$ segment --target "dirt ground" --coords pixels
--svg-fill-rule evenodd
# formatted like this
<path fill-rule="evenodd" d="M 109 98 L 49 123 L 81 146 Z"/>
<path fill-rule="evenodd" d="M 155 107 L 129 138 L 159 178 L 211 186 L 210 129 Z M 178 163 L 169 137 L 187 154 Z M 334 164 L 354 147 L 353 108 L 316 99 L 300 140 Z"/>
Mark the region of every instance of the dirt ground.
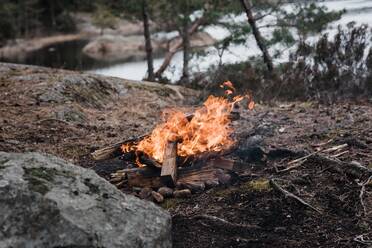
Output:
<path fill-rule="evenodd" d="M 173 233 L 174 247 L 372 247 L 372 180 L 368 181 L 368 175 L 352 175 L 341 170 L 335 171 L 326 162 L 309 159 L 291 170 L 288 163 L 299 157 L 292 154 L 273 154 L 269 152 L 280 148 L 312 153 L 320 149 L 319 154 L 343 161 L 357 163 L 372 170 L 372 104 L 367 102 L 353 103 L 343 103 L 327 106 L 312 102 L 275 103 L 271 106 L 257 104 L 253 111 L 243 110 L 239 119 L 233 122 L 243 155 L 239 154 L 239 160 L 253 155 L 243 147 L 259 147 L 262 154 L 247 163 L 247 175 L 235 178 L 231 184 L 217 187 L 193 194 L 189 199 L 167 199 L 160 205 L 173 215 Z M 159 120 L 162 108 L 171 106 L 187 106 L 198 103 L 198 92 L 177 87 L 149 84 L 35 67 L 0 64 L 0 151 L 13 152 L 39 151 L 53 154 L 88 168 L 96 166 L 88 154 L 96 149 L 150 131 Z M 282 188 L 298 196 L 317 210 L 309 208 L 275 190 L 269 182 L 273 178 Z M 334 151 L 324 151 L 342 144 L 348 144 Z"/>

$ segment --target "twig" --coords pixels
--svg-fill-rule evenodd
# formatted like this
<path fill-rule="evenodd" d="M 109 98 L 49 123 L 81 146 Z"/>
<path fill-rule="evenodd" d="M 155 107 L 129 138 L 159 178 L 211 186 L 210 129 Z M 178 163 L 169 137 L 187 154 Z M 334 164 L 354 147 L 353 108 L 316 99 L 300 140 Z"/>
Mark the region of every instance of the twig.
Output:
<path fill-rule="evenodd" d="M 282 188 L 279 184 L 275 182 L 275 179 L 270 179 L 270 181 L 269 181 L 272 188 L 278 191 L 284 195 L 286 197 L 291 198 L 297 201 L 303 205 L 319 213 L 320 214 L 322 214 L 322 212 L 318 209 L 309 204 L 299 197 L 288 191 Z"/>
<path fill-rule="evenodd" d="M 260 229 L 260 227 L 256 225 L 252 225 L 244 224 L 233 223 L 221 218 L 215 216 L 203 214 L 204 215 L 196 215 L 189 218 L 192 219 L 205 219 L 210 221 L 219 223 L 228 227 L 235 228 L 248 228 L 252 229 L 252 228 L 256 229 Z"/>
<path fill-rule="evenodd" d="M 336 158 L 341 156 L 349 152 L 347 149 L 346 151 L 344 151 L 342 152 L 331 156 L 332 158 Z"/>
<path fill-rule="evenodd" d="M 353 240 L 356 242 L 366 245 L 372 244 L 372 241 L 370 240 L 365 240 L 364 238 L 364 234 L 356 236 Z"/>
<path fill-rule="evenodd" d="M 318 147 L 325 146 L 326 145 L 333 142 L 334 141 L 333 137 L 332 139 L 330 139 L 327 141 L 322 143 L 314 144 L 311 146 Z"/>
<path fill-rule="evenodd" d="M 320 152 L 321 151 L 316 151 L 300 158 L 293 160 L 289 162 L 288 161 L 288 165 L 294 164 L 298 162 L 300 162 L 307 159 L 308 158 Z"/>
<path fill-rule="evenodd" d="M 358 185 L 362 186 L 361 187 L 361 188 L 359 196 L 360 202 L 363 209 L 364 216 L 368 215 L 367 214 L 367 210 L 363 200 L 363 197 L 365 193 L 365 189 L 366 185 L 368 185 L 370 182 L 372 178 L 372 176 L 370 176 L 364 183 Z"/>
<path fill-rule="evenodd" d="M 361 152 L 357 152 L 357 154 L 363 156 L 367 157 L 372 158 L 372 155 L 370 154 L 365 153 Z"/>
<path fill-rule="evenodd" d="M 320 162 L 325 163 L 330 165 L 330 169 L 333 169 L 338 172 L 342 172 L 353 175 L 354 176 L 360 177 L 364 175 L 367 176 L 371 176 L 372 174 L 372 169 L 365 167 L 359 163 L 355 163 L 351 162 L 349 163 L 341 161 L 338 159 L 334 158 L 334 159 L 320 155 L 318 154 L 311 157 L 311 158 Z"/>
<path fill-rule="evenodd" d="M 336 146 L 323 150 L 319 150 L 302 157 L 291 161 L 287 164 L 289 165 L 299 162 L 300 162 L 320 152 L 327 152 L 336 151 L 344 148 L 348 146 L 347 144 L 344 144 Z"/>
<path fill-rule="evenodd" d="M 348 147 L 348 144 L 345 143 L 345 144 L 340 145 L 329 148 L 322 151 L 323 152 L 331 152 L 340 150 L 344 148 Z"/>
<path fill-rule="evenodd" d="M 302 160 L 298 163 L 288 167 L 282 170 L 278 170 L 277 172 L 282 173 L 282 172 L 286 172 L 299 167 L 305 162 L 307 161 L 307 158 L 306 158 Z"/>

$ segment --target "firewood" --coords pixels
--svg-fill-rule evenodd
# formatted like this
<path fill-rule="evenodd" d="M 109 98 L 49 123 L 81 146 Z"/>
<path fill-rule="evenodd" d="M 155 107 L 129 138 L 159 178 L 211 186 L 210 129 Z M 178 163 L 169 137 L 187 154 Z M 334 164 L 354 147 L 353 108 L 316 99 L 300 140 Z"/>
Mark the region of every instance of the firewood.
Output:
<path fill-rule="evenodd" d="M 122 145 L 129 144 L 133 144 L 137 143 L 141 140 L 150 135 L 151 134 L 147 134 L 140 136 L 129 139 L 123 141 L 97 150 L 90 154 L 94 160 L 102 160 L 111 159 L 122 155 L 123 153 L 122 148 L 121 150 Z M 189 122 L 194 117 L 194 113 L 187 113 L 186 117 Z"/>
<path fill-rule="evenodd" d="M 145 165 L 155 167 L 160 168 L 163 166 L 160 163 L 148 156 L 148 155 L 141 152 L 137 152 L 137 157 L 140 163 Z"/>
<path fill-rule="evenodd" d="M 145 187 L 158 188 L 166 186 L 164 182 L 161 178 L 159 169 L 154 167 L 146 166 L 144 167 L 128 170 L 126 170 L 128 182 L 128 185 L 132 187 Z M 194 184 L 208 182 L 218 182 L 218 168 L 207 167 L 193 166 L 195 167 L 182 168 L 178 169 L 178 176 L 177 183 L 184 184 Z"/>
<path fill-rule="evenodd" d="M 249 164 L 236 161 L 231 159 L 227 159 L 222 157 L 217 157 L 217 158 L 209 160 L 206 164 L 206 166 L 210 167 L 217 168 L 232 172 L 238 172 L 243 171 L 247 172 L 247 170 L 251 169 L 251 166 Z"/>
<path fill-rule="evenodd" d="M 164 186 L 160 179 L 160 170 L 154 167 L 148 166 L 144 166 L 146 167 L 137 168 L 133 170 L 127 172 L 128 185 L 132 187 L 141 187 L 158 188 Z"/>
<path fill-rule="evenodd" d="M 173 186 L 176 184 L 177 178 L 177 166 L 176 162 L 177 156 L 177 142 L 168 142 L 165 147 L 163 163 L 161 169 L 161 178 L 164 184 L 168 185 Z"/>
<path fill-rule="evenodd" d="M 97 150 L 90 154 L 94 160 L 105 160 L 114 158 L 119 156 L 123 154 L 123 152 L 121 148 L 123 144 L 132 144 L 137 142 L 141 140 L 147 136 L 148 135 L 145 135 L 141 136 L 129 139 L 126 140 Z"/>
<path fill-rule="evenodd" d="M 247 177 L 249 173 L 254 176 L 254 174 L 246 172 L 252 168 L 247 164 L 238 162 L 233 160 L 221 158 L 216 158 L 209 161 L 205 164 L 199 164 L 188 167 L 178 168 L 177 173 L 177 183 L 186 187 L 191 185 L 191 188 L 203 184 L 208 188 L 216 186 L 220 184 L 225 184 L 229 182 L 231 178 L 226 172 L 239 172 L 243 171 L 245 172 L 244 176 Z M 161 173 L 158 168 L 150 166 L 120 170 L 127 174 L 128 181 L 128 185 L 134 187 L 146 187 L 159 188 L 168 184 L 161 176 Z"/>

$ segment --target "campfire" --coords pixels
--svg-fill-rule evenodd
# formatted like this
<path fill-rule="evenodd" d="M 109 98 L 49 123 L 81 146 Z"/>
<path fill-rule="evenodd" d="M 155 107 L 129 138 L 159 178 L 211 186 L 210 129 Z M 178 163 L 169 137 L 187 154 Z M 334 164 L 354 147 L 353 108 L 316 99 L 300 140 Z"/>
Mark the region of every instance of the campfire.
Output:
<path fill-rule="evenodd" d="M 224 157 L 234 149 L 236 142 L 232 137 L 233 129 L 230 124 L 236 116 L 235 108 L 238 102 L 241 106 L 244 98 L 247 102 L 246 107 L 251 110 L 255 106 L 250 95 L 236 95 L 235 89 L 231 81 L 226 81 L 221 86 L 225 92 L 225 97 L 209 96 L 202 106 L 198 107 L 191 112 L 178 109 L 168 109 L 163 112 L 163 121 L 154 128 L 151 133 L 98 150 L 92 153 L 94 159 L 103 160 L 118 157 L 128 165 L 126 169 L 120 170 L 113 174 L 113 181 L 126 184 L 131 187 L 147 187 L 155 189 L 165 186 L 180 189 L 188 189 L 192 191 L 202 190 L 206 187 L 211 187 L 226 183 L 230 178 L 229 172 L 233 171 L 241 165 L 236 161 Z"/>

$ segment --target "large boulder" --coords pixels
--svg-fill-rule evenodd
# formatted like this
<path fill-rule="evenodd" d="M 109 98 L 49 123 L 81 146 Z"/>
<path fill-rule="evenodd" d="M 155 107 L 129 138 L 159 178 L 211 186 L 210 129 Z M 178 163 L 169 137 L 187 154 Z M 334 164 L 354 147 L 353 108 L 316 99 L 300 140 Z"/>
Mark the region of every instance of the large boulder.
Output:
<path fill-rule="evenodd" d="M 111 62 L 116 61 L 135 61 L 144 60 L 146 57 L 145 41 L 142 35 L 121 36 L 119 35 L 104 35 L 90 41 L 83 49 L 83 53 L 92 58 L 98 60 Z M 172 46 L 180 42 L 180 38 L 174 38 L 171 42 L 165 37 L 160 36 L 152 38 L 152 46 L 154 55 L 158 57 L 165 54 L 168 49 L 168 46 Z M 215 44 L 216 40 L 211 37 L 208 33 L 202 32 L 198 32 L 191 36 L 190 44 L 193 49 L 198 49 Z"/>
<path fill-rule="evenodd" d="M 171 247 L 171 219 L 168 213 L 153 204 L 122 193 L 103 179 L 97 176 L 93 171 L 75 166 L 61 159 L 48 155 L 42 155 L 38 153 L 0 153 L 0 247 L 27 247 L 31 248 L 58 247 Z"/>

